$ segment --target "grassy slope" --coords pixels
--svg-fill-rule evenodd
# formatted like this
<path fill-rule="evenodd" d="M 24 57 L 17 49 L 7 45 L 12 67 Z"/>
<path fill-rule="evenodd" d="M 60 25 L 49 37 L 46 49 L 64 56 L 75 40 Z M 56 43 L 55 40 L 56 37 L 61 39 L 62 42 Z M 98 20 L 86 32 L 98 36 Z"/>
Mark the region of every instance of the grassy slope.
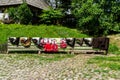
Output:
<path fill-rule="evenodd" d="M 56 26 L 50 25 L 52 26 L 41 25 L 37 26 L 27 25 L 11 24 L 11 25 L 0 24 L 0 43 L 2 43 L 6 42 L 8 37 L 14 37 L 12 36 L 17 37 L 22 37 L 20 36 L 29 37 L 51 37 L 53 38 L 58 37 L 56 38 L 63 37 L 87 37 L 87 35 L 83 34 L 82 34 L 78 31 L 76 29 L 72 29 L 60 26 Z"/>

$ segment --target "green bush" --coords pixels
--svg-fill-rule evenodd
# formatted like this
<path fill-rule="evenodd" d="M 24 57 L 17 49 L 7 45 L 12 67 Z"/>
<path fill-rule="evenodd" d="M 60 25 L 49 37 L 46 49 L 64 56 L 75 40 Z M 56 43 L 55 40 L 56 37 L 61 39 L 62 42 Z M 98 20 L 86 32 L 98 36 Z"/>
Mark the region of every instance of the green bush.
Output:
<path fill-rule="evenodd" d="M 10 18 L 10 19 L 14 20 L 14 22 L 23 24 L 27 24 L 31 23 L 33 14 L 32 13 L 30 9 L 27 5 L 28 4 L 24 3 L 23 4 L 16 8 L 9 8 L 8 11 Z"/>
<path fill-rule="evenodd" d="M 43 12 L 40 16 L 41 20 L 42 21 L 46 24 L 59 24 L 59 21 L 63 16 L 62 10 L 59 10 L 55 9 L 57 10 L 51 9 L 47 10 L 43 10 Z"/>
<path fill-rule="evenodd" d="M 11 20 L 16 21 L 18 20 L 17 15 L 17 8 L 14 8 L 12 7 L 8 9 L 8 12 Z"/>
<path fill-rule="evenodd" d="M 72 0 L 72 12 L 75 16 L 77 20 L 77 28 L 90 35 L 99 36 L 107 35 L 113 33 L 119 33 L 120 31 L 120 2 L 117 0 Z"/>

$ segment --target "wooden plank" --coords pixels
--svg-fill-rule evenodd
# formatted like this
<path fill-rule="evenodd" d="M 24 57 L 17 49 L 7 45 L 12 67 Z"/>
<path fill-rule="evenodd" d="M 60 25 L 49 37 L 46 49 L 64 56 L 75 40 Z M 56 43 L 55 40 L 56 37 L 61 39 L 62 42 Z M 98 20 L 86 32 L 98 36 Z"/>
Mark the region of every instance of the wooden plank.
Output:
<path fill-rule="evenodd" d="M 74 47 L 74 50 L 92 50 L 94 48 L 90 47 Z"/>
<path fill-rule="evenodd" d="M 15 46 L 8 46 L 8 49 L 40 49 L 38 47 L 34 46 L 29 46 L 31 47 L 26 48 L 23 46 L 17 46 L 19 47 Z M 92 50 L 92 47 L 75 47 L 74 50 Z M 65 50 L 70 50 L 74 48 L 68 47 L 64 49 Z M 62 48 L 58 47 L 59 50 L 63 50 Z"/>
<path fill-rule="evenodd" d="M 43 51 L 45 50 L 35 49 L 8 49 L 8 51 Z M 73 50 L 58 50 L 58 52 L 66 52 L 71 51 Z"/>
<path fill-rule="evenodd" d="M 39 48 L 35 46 L 31 46 L 27 48 L 26 47 L 22 46 L 17 46 L 19 47 L 15 46 L 8 46 L 8 49 L 23 49 L 24 48 L 28 49 L 28 48 L 39 49 Z"/>
<path fill-rule="evenodd" d="M 90 52 L 94 52 L 92 53 L 99 52 L 106 52 L 102 50 L 73 50 L 73 51 L 78 53 L 79 52 L 85 53 Z"/>
<path fill-rule="evenodd" d="M 39 51 L 41 49 L 8 49 L 8 51 Z"/>

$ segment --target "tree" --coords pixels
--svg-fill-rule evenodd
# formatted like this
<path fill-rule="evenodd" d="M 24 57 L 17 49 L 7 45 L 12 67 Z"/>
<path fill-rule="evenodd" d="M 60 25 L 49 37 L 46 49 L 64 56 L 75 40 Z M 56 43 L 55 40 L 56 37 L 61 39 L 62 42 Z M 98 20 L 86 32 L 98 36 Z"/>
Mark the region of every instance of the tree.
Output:
<path fill-rule="evenodd" d="M 96 31 L 97 33 L 99 29 L 99 25 L 98 18 L 102 12 L 102 9 L 99 8 L 101 7 L 97 4 L 93 4 L 93 0 L 85 0 L 77 1 L 79 0 L 74 0 L 73 4 L 72 2 L 73 10 L 74 11 L 72 11 L 76 18 L 78 22 L 77 21 L 78 25 L 77 23 L 78 29 L 79 29 L 83 31 L 83 32 L 87 32 L 89 34 L 96 34 Z"/>
<path fill-rule="evenodd" d="M 32 13 L 30 9 L 27 5 L 28 4 L 24 3 L 23 4 L 19 6 L 17 12 L 17 16 L 19 20 L 19 22 L 23 24 L 27 24 L 31 22 L 33 14 Z"/>
<path fill-rule="evenodd" d="M 24 3 L 23 4 L 16 8 L 9 8 L 8 12 L 10 16 L 10 18 L 16 22 L 17 23 L 25 24 L 29 24 L 31 22 L 32 18 L 33 15 L 31 11 L 27 5 L 28 4 Z"/>
<path fill-rule="evenodd" d="M 120 17 L 119 10 L 120 12 L 120 7 L 119 9 L 120 3 L 119 5 L 120 1 L 117 2 L 116 0 L 79 0 L 81 1 L 77 0 L 73 0 L 72 3 L 72 12 L 75 16 L 77 20 L 77 23 L 78 29 L 82 30 L 82 31 L 87 33 L 91 35 L 95 35 L 99 36 L 102 35 L 106 35 L 110 33 L 112 31 L 114 31 L 119 32 L 120 30 L 119 24 L 120 24 L 118 16 L 119 17 Z"/>
<path fill-rule="evenodd" d="M 17 16 L 17 8 L 12 8 L 14 7 L 10 8 L 9 7 L 8 11 L 10 19 L 10 20 L 15 21 L 19 18 L 15 17 Z"/>
<path fill-rule="evenodd" d="M 62 11 L 61 10 L 57 10 L 51 9 L 49 10 L 43 10 L 43 12 L 40 16 L 41 19 L 44 23 L 49 24 L 59 24 L 59 20 L 63 17 Z"/>

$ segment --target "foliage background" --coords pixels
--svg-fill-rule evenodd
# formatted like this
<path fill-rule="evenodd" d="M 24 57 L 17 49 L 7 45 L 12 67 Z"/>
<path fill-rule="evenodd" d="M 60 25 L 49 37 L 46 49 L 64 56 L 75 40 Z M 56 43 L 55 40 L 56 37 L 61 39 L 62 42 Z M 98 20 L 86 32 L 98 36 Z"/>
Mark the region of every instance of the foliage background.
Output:
<path fill-rule="evenodd" d="M 85 32 L 91 35 L 98 35 L 96 36 L 107 35 L 113 33 L 120 32 L 120 1 L 116 0 L 79 0 L 81 1 L 77 0 L 73 0 L 72 5 L 73 9 L 72 10 L 73 14 L 75 15 L 77 20 L 77 24 L 78 28 L 84 32 Z"/>
<path fill-rule="evenodd" d="M 23 4 L 15 8 L 13 8 L 13 7 L 8 9 L 8 11 L 10 18 L 11 19 L 16 23 L 24 24 L 28 24 L 31 23 L 33 14 L 32 13 L 30 9 L 26 3 L 23 3 Z"/>

